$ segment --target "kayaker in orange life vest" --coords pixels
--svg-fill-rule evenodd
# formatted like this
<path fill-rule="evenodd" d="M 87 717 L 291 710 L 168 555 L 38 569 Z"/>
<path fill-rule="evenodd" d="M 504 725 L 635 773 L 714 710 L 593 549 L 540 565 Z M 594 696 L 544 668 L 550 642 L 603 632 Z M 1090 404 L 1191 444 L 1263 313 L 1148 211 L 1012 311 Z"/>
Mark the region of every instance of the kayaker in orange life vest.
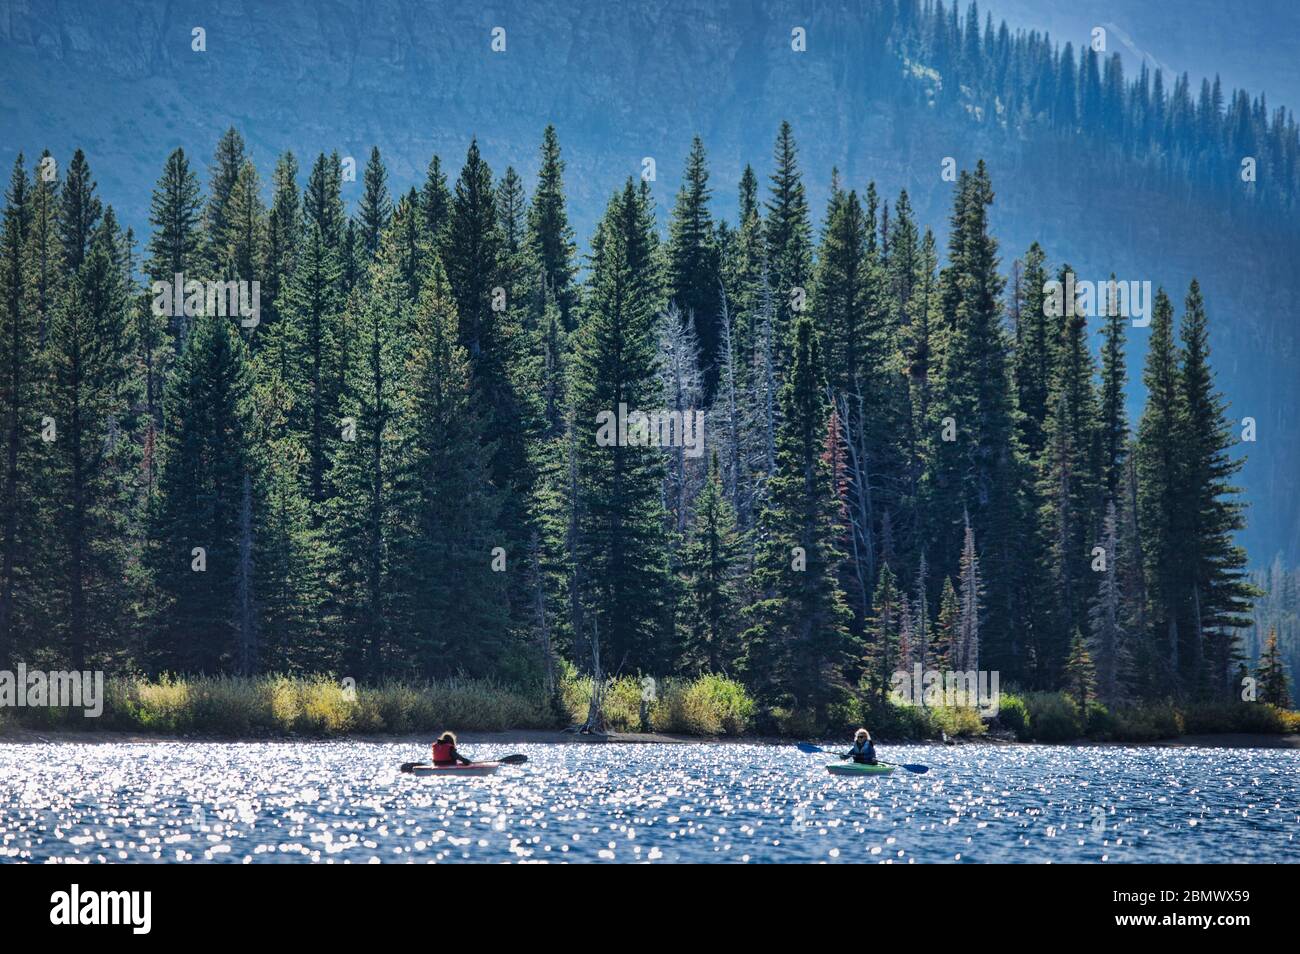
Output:
<path fill-rule="evenodd" d="M 432 745 L 432 758 L 434 766 L 446 766 L 459 764 L 464 765 L 474 764 L 460 754 L 456 748 L 457 741 L 455 735 L 449 731 L 444 733 Z"/>
<path fill-rule="evenodd" d="M 865 728 L 861 728 L 856 731 L 854 738 L 854 743 L 850 751 L 842 756 L 841 759 L 852 759 L 855 763 L 875 765 L 877 761 L 873 743 L 868 732 Z"/>

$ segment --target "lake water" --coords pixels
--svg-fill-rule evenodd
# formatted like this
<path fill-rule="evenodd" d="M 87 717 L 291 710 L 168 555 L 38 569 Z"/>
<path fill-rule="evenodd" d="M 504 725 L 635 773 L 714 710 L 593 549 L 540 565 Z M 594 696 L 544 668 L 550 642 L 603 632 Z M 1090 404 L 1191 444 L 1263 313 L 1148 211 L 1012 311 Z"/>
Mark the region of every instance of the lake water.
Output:
<path fill-rule="evenodd" d="M 881 757 L 931 765 L 929 774 L 855 778 L 831 777 L 824 769 L 825 756 L 804 755 L 791 747 L 740 744 L 464 746 L 476 758 L 524 752 L 531 761 L 488 778 L 416 778 L 398 773 L 398 764 L 427 754 L 414 745 L 334 742 L 227 744 L 208 743 L 0 745 L 0 861 L 183 862 L 327 862 L 530 861 L 557 862 L 1278 862 L 1300 858 L 1300 752 L 1277 750 L 1017 746 L 891 747 Z"/>

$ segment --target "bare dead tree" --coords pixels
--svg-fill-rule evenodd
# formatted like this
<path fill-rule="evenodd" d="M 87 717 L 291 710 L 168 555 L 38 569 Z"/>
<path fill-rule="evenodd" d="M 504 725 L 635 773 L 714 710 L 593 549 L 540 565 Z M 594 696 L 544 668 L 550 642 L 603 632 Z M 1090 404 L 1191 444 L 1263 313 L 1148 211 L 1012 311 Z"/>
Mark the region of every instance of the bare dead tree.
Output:
<path fill-rule="evenodd" d="M 688 415 L 700 409 L 703 398 L 703 380 L 699 366 L 699 347 L 692 314 L 682 314 L 675 303 L 670 303 L 659 319 L 659 372 L 661 392 L 666 409 L 675 414 L 684 427 Z M 673 519 L 673 528 L 679 536 L 685 533 L 689 518 L 693 479 L 691 461 L 686 458 L 684 440 L 679 440 L 667 450 L 668 464 L 665 476 L 665 505 Z M 678 438 L 684 437 L 684 432 L 679 432 Z"/>
<path fill-rule="evenodd" d="M 601 663 L 599 629 L 599 613 L 593 613 L 591 642 L 592 656 L 592 692 L 586 721 L 578 730 L 583 733 L 604 734 L 606 730 L 603 708 L 605 679 Z"/>
<path fill-rule="evenodd" d="M 733 323 L 725 288 L 720 281 L 719 285 L 721 330 L 722 334 L 720 361 L 722 376 L 718 403 L 722 403 L 725 415 L 724 426 L 726 445 L 722 456 L 724 491 L 731 500 L 733 509 L 737 514 L 741 513 L 743 500 L 747 497 L 747 470 L 741 448 L 741 423 L 738 402 L 737 370 Z"/>

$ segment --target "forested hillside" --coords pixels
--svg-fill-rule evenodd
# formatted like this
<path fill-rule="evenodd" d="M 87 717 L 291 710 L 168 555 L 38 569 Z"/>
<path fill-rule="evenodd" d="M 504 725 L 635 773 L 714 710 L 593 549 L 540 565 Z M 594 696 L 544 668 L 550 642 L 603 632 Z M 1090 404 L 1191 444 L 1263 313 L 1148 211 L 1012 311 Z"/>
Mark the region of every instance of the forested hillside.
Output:
<path fill-rule="evenodd" d="M 527 195 L 515 168 L 492 171 L 473 142 L 459 167 L 432 156 L 423 186 L 393 194 L 381 150 L 371 149 L 356 214 L 345 211 L 340 157 L 281 155 L 266 184 L 236 129 L 221 136 L 206 189 L 182 148 L 161 163 L 146 236 L 122 228 L 80 150 L 57 175 L 47 157 L 14 163 L 0 236 L 5 442 L 0 638 L 4 658 L 173 672 L 329 671 L 368 680 L 463 673 L 515 681 L 550 680 L 561 658 L 609 674 L 730 674 L 743 680 L 767 710 L 823 713 L 849 691 L 882 697 L 893 672 L 913 666 L 1000 670 L 1003 681 L 1035 689 L 1094 683 L 1101 698 L 1232 696 L 1241 668 L 1239 629 L 1251 623 L 1232 446 L 1239 440 L 1210 365 L 1211 313 L 1196 283 L 1156 295 L 1144 367 L 1126 368 L 1127 317 L 1105 314 L 1101 356 L 1092 353 L 1085 316 L 1048 308 L 1044 283 L 1070 268 L 1034 244 L 1012 263 L 988 227 L 995 185 L 981 162 L 954 183 L 946 248 L 911 211 L 908 197 L 849 187 L 833 170 L 827 208 L 813 214 L 792 126 L 781 124 L 772 154 L 725 185 L 711 176 L 705 142 L 696 138 L 667 223 L 657 222 L 651 184 L 630 178 L 611 193 L 582 261 L 569 217 L 561 140 L 546 128 Z M 702 454 L 680 440 L 601 439 L 602 415 L 620 411 L 707 411 Z M 1128 376 L 1141 375 L 1148 397 L 1139 420 L 1125 416 Z M 714 194 L 736 188 L 738 218 L 715 214 Z M 249 286 L 257 281 L 258 307 L 237 311 Z"/>

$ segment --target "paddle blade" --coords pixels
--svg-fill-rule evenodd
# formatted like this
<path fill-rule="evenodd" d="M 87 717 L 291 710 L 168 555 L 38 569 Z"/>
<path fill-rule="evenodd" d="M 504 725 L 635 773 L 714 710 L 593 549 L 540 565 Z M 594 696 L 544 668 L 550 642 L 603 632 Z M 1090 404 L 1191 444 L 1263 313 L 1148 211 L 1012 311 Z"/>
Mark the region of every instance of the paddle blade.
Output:
<path fill-rule="evenodd" d="M 796 743 L 796 748 L 800 751 L 809 754 L 815 754 L 827 751 L 818 746 L 805 742 Z"/>
<path fill-rule="evenodd" d="M 903 764 L 902 767 L 910 772 L 918 774 L 923 774 L 929 771 L 929 766 L 921 764 Z"/>
<path fill-rule="evenodd" d="M 498 760 L 501 764 L 508 765 L 519 765 L 528 762 L 528 757 L 523 754 L 513 754 L 504 757 Z"/>
<path fill-rule="evenodd" d="M 401 773 L 411 773 L 415 767 L 424 764 L 420 762 L 407 762 L 401 764 L 400 769 Z"/>

